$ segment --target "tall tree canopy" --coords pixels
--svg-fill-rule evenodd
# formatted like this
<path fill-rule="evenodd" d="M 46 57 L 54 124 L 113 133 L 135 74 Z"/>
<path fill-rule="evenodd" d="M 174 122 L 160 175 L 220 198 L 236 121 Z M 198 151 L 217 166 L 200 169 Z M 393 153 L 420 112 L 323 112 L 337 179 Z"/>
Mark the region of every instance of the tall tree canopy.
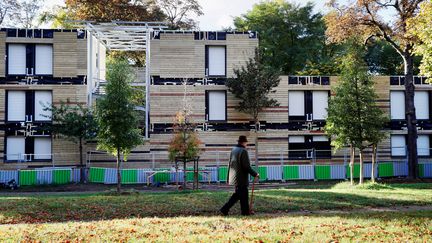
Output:
<path fill-rule="evenodd" d="M 313 13 L 314 4 L 308 3 L 304 6 L 298 5 L 284 1 L 267 1 L 254 5 L 253 9 L 242 15 L 234 19 L 235 28 L 240 31 L 246 31 L 251 30 L 258 31 L 260 38 L 260 45 L 263 50 L 265 64 L 281 70 L 283 74 L 293 74 L 303 70 L 305 63 L 318 63 L 326 57 L 325 34 L 325 27 L 321 14 L 317 14 Z"/>
<path fill-rule="evenodd" d="M 166 20 L 168 23 L 170 29 L 194 29 L 198 27 L 197 25 L 198 23 L 190 16 L 194 14 L 197 16 L 203 15 L 202 7 L 197 0 L 156 0 L 158 6 L 162 9 L 166 16 Z"/>
<path fill-rule="evenodd" d="M 408 146 L 409 178 L 418 177 L 417 158 L 417 135 L 416 118 L 414 102 L 414 80 L 413 76 L 414 70 L 414 49 L 416 44 L 418 44 L 418 40 L 409 34 L 408 22 L 418 15 L 420 4 L 426 0 L 362 0 L 350 1 L 345 5 L 339 5 L 337 0 L 332 0 L 328 3 L 335 9 L 325 16 L 327 27 L 327 35 L 329 40 L 336 43 L 344 41 L 349 38 L 356 37 L 365 42 L 374 38 L 377 38 L 385 41 L 395 49 L 403 62 L 405 79 L 405 110 L 407 123 L 408 137 L 407 142 Z M 392 11 L 396 13 L 391 20 L 382 15 L 384 12 Z"/>

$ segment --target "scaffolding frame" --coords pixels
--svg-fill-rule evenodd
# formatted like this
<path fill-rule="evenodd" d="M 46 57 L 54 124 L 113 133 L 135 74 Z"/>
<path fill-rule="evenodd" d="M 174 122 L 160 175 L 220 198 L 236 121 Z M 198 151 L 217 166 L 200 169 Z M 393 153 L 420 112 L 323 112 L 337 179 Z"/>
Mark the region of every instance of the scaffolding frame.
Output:
<path fill-rule="evenodd" d="M 93 90 L 93 82 L 94 78 L 100 81 L 100 70 L 97 70 L 96 77 L 94 77 L 93 66 L 93 37 L 101 44 L 111 51 L 145 51 L 146 55 L 146 70 L 145 81 L 146 93 L 145 116 L 145 138 L 148 139 L 150 126 L 149 122 L 150 102 L 150 69 L 151 71 L 150 60 L 151 57 L 150 52 L 151 39 L 154 32 L 158 32 L 169 28 L 162 22 L 140 22 L 116 21 L 101 23 L 86 21 L 84 21 L 86 33 L 87 33 L 87 79 L 88 105 L 92 106 Z M 100 48 L 98 44 L 96 51 L 98 58 L 100 55 Z M 96 59 L 100 63 L 100 58 Z M 100 64 L 96 66 L 100 68 Z"/>

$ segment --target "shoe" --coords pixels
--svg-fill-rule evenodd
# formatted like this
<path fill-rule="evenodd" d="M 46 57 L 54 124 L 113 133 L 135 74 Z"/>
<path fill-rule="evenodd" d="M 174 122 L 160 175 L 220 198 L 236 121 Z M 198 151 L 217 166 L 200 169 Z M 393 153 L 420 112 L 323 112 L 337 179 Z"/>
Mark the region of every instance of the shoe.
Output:
<path fill-rule="evenodd" d="M 228 212 L 225 211 L 221 209 L 220 211 L 219 209 L 220 214 L 223 216 L 228 216 Z"/>

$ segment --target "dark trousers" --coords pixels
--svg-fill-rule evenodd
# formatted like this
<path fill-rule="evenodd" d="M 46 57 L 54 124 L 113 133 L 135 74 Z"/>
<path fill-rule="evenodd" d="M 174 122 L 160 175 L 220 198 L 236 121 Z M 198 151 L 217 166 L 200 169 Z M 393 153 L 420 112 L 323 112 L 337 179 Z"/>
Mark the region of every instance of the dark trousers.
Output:
<path fill-rule="evenodd" d="M 235 192 L 232 195 L 228 201 L 221 209 L 222 212 L 227 214 L 232 206 L 238 201 L 240 200 L 241 212 L 242 215 L 248 215 L 250 214 L 249 210 L 248 195 L 248 186 L 239 186 L 235 188 Z"/>

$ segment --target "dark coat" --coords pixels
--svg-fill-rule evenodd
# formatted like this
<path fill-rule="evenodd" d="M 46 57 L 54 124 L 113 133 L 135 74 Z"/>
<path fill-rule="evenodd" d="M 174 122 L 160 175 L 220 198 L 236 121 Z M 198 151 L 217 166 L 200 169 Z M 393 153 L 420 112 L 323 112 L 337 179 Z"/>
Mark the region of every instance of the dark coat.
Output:
<path fill-rule="evenodd" d="M 227 175 L 229 185 L 242 186 L 249 186 L 249 174 L 256 178 L 257 173 L 251 168 L 249 156 L 247 151 L 242 145 L 238 145 L 233 148 L 231 152 L 229 165 L 228 172 L 228 177 Z"/>

